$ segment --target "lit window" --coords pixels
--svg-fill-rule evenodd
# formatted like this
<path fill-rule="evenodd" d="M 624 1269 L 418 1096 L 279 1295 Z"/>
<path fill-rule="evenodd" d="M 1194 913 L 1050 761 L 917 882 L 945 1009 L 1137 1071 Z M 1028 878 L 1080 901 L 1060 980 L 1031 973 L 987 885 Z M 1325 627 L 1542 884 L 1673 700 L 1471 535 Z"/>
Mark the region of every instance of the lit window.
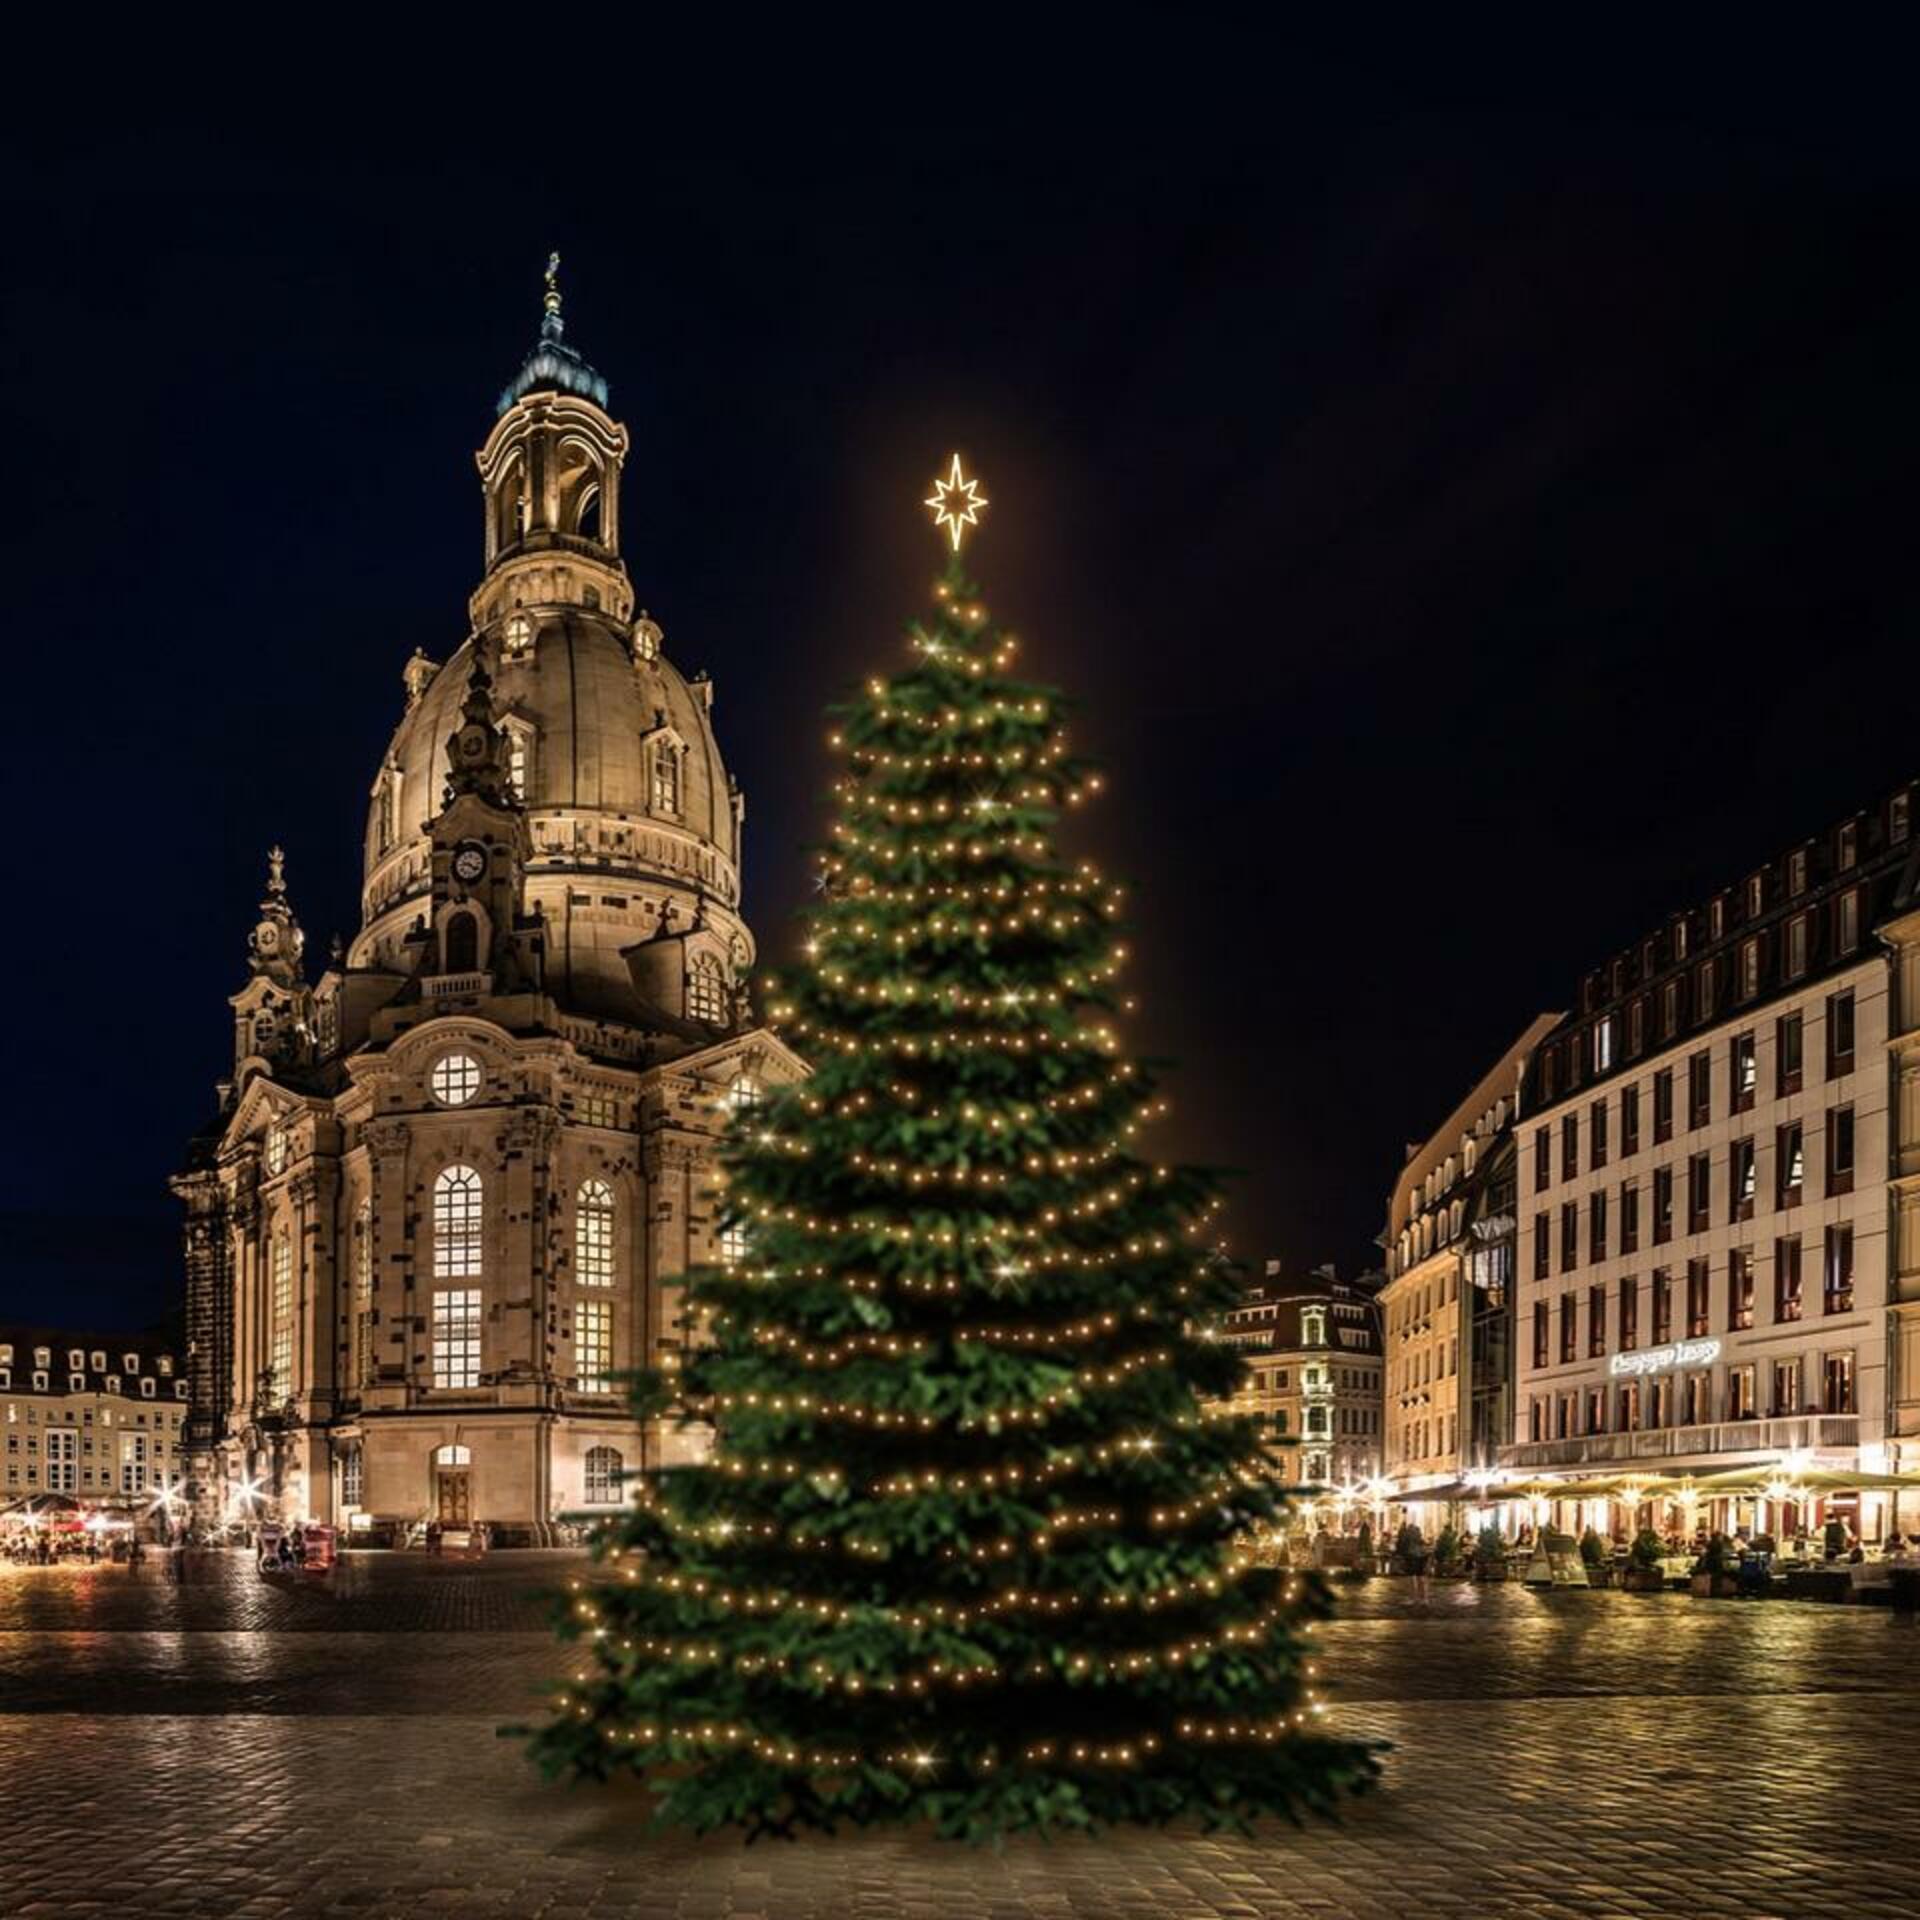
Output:
<path fill-rule="evenodd" d="M 391 850 L 395 840 L 396 798 L 394 781 L 390 774 L 383 774 L 377 786 L 375 796 L 375 829 L 376 851 L 382 855 Z"/>
<path fill-rule="evenodd" d="M 77 1489 L 78 1431 L 70 1427 L 48 1427 L 45 1437 L 43 1480 L 47 1491 L 72 1494 Z"/>
<path fill-rule="evenodd" d="M 577 1096 L 575 1106 L 576 1117 L 584 1125 L 613 1129 L 617 1128 L 619 1123 L 618 1103 L 610 1094 L 587 1092 Z"/>
<path fill-rule="evenodd" d="M 509 658 L 522 658 L 530 651 L 533 637 L 533 624 L 529 616 L 522 612 L 516 612 L 506 622 L 503 631 L 504 650 Z"/>
<path fill-rule="evenodd" d="M 480 1278 L 482 1271 L 482 1184 L 479 1174 L 470 1166 L 456 1165 L 443 1170 L 434 1185 L 434 1276 L 438 1279 Z"/>
<path fill-rule="evenodd" d="M 266 1162 L 269 1174 L 275 1176 L 283 1172 L 287 1162 L 287 1139 L 285 1129 L 277 1123 L 268 1128 L 265 1145 Z"/>
<path fill-rule="evenodd" d="M 611 1187 L 599 1179 L 589 1179 L 579 1188 L 576 1205 L 576 1272 L 579 1285 L 610 1287 L 614 1282 L 614 1257 L 615 1203 Z"/>
<path fill-rule="evenodd" d="M 723 1227 L 719 1242 L 722 1263 L 731 1267 L 739 1264 L 747 1258 L 750 1250 L 749 1231 L 743 1223 L 733 1222 Z"/>
<path fill-rule="evenodd" d="M 121 1491 L 125 1494 L 138 1494 L 145 1491 L 148 1483 L 148 1440 L 145 1434 L 132 1434 L 124 1438 L 122 1444 Z"/>
<path fill-rule="evenodd" d="M 730 1083 L 727 1096 L 728 1106 L 733 1113 L 739 1114 L 757 1110 L 762 1105 L 762 1089 L 759 1081 L 753 1075 L 742 1073 L 735 1076 Z"/>
<path fill-rule="evenodd" d="M 726 997 L 724 980 L 718 963 L 708 955 L 695 958 L 689 974 L 687 989 L 687 1011 L 690 1018 L 712 1024 L 723 1023 L 726 1017 Z"/>
<path fill-rule="evenodd" d="M 149 1398 L 155 1397 L 155 1382 L 152 1377 L 142 1375 L 139 1384 L 142 1397 Z"/>
<path fill-rule="evenodd" d="M 609 1375 L 612 1363 L 612 1307 L 610 1302 L 581 1302 L 575 1309 L 575 1362 L 577 1386 L 582 1392 L 610 1392 Z"/>
<path fill-rule="evenodd" d="M 430 1089 L 434 1099 L 444 1106 L 461 1106 L 472 1100 L 480 1089 L 482 1075 L 479 1064 L 474 1057 L 462 1051 L 443 1056 L 433 1067 L 430 1078 Z"/>
<path fill-rule="evenodd" d="M 292 1317 L 293 1303 L 292 1254 L 289 1234 L 283 1229 L 276 1236 L 272 1251 L 271 1286 L 271 1344 L 270 1349 L 271 1397 L 276 1402 L 285 1400 L 292 1391 Z"/>
<path fill-rule="evenodd" d="M 456 1389 L 473 1388 L 479 1384 L 480 1354 L 480 1290 L 475 1288 L 437 1290 L 433 1297 L 432 1346 L 432 1384 L 437 1388 Z"/>
<path fill-rule="evenodd" d="M 1845 953 L 1853 951 L 1859 945 L 1860 931 L 1860 896 L 1858 891 L 1849 891 L 1839 896 L 1837 907 L 1836 943 L 1838 951 Z"/>
<path fill-rule="evenodd" d="M 361 1505 L 363 1494 L 363 1457 L 359 1447 L 352 1447 L 344 1454 L 341 1467 L 341 1499 L 343 1507 L 353 1510 Z"/>
<path fill-rule="evenodd" d="M 585 1477 L 584 1498 L 588 1505 L 604 1505 L 617 1503 L 624 1462 L 620 1450 L 607 1446 L 596 1446 L 588 1449 L 585 1458 Z"/>
<path fill-rule="evenodd" d="M 672 741 L 661 741 L 655 745 L 652 758 L 652 798 L 654 811 L 676 815 L 680 813 L 682 802 L 682 762 L 680 749 Z"/>
<path fill-rule="evenodd" d="M 374 1283 L 371 1204 L 362 1202 L 355 1219 L 353 1257 L 354 1302 L 352 1367 L 351 1376 L 354 1385 L 363 1389 L 372 1384 L 376 1373 L 374 1353 Z"/>

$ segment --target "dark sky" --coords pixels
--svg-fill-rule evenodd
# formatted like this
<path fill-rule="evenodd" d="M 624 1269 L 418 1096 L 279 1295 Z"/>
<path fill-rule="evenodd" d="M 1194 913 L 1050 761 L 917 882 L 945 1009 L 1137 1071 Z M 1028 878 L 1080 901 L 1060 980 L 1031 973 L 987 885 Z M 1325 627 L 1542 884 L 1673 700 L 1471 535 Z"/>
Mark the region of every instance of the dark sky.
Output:
<path fill-rule="evenodd" d="M 167 1174 L 211 1106 L 267 844 L 281 840 L 312 953 L 354 925 L 364 801 L 412 649 L 456 646 L 482 545 L 473 451 L 536 327 L 543 255 L 564 253 L 570 335 L 604 373 L 633 439 L 623 510 L 627 564 L 682 668 L 712 670 L 722 746 L 748 792 L 748 907 L 768 957 L 784 957 L 822 812 L 821 709 L 854 674 L 888 664 L 938 562 L 916 503 L 948 448 L 965 447 L 995 503 L 975 566 L 1036 670 L 1084 703 L 1077 738 L 1111 768 L 1096 849 L 1135 886 L 1141 1050 L 1173 1059 L 1174 1148 L 1243 1171 L 1231 1227 L 1239 1254 L 1366 1261 L 1404 1141 L 1429 1131 L 1531 1017 L 1662 914 L 1914 772 L 1920 194 L 1896 47 L 1782 49 L 1353 47 L 1249 37 L 1204 13 L 1116 10 L 1096 48 L 960 29 L 861 45 L 666 46 L 498 60 L 481 79 L 380 58 L 368 92 L 277 55 L 272 87 L 239 87 L 174 44 L 175 75 L 40 63 L 0 153 L 0 396 L 12 902 L 0 998 L 10 1024 L 0 1315 L 133 1322 L 173 1303 L 177 1263 Z"/>

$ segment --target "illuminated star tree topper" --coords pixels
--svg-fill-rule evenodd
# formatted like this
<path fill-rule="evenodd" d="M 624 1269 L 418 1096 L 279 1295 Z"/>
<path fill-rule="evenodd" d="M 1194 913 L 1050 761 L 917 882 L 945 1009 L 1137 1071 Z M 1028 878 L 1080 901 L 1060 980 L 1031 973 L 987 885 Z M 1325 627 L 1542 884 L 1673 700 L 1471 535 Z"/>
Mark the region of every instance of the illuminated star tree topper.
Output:
<path fill-rule="evenodd" d="M 947 476 L 935 480 L 933 493 L 922 503 L 932 511 L 936 528 L 946 530 L 954 553 L 959 552 L 967 530 L 979 524 L 979 512 L 991 503 L 979 490 L 979 481 L 964 476 L 961 455 L 954 453 Z"/>

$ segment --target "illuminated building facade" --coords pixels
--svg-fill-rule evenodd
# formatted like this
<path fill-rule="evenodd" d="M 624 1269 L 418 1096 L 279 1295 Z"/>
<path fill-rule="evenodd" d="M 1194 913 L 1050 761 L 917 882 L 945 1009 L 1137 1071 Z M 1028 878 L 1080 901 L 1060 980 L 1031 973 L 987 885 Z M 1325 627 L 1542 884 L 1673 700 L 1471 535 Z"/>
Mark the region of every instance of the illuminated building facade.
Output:
<path fill-rule="evenodd" d="M 1793 1458 L 1845 1470 L 1920 1466 L 1920 840 L 1914 832 L 1915 787 L 1910 785 L 1752 872 L 1587 977 L 1578 1008 L 1536 1050 L 1526 1078 L 1519 1142 L 1519 1303 L 1511 1467 L 1555 1476 L 1645 1470 L 1682 1475 Z"/>
<path fill-rule="evenodd" d="M 233 1013 L 233 1070 L 175 1188 L 185 1203 L 193 1469 L 203 1520 L 245 1509 L 367 1527 L 488 1522 L 503 1539 L 545 1540 L 558 1516 L 623 1500 L 621 1475 L 695 1444 L 671 1425 L 637 1422 L 614 1376 L 640 1366 L 672 1368 L 686 1339 L 676 1277 L 743 1250 L 718 1221 L 713 1147 L 730 1114 L 799 1068 L 750 1014 L 746 983 L 755 950 L 739 904 L 743 801 L 718 752 L 710 681 L 684 677 L 634 596 L 621 555 L 620 478 L 628 443 L 601 378 L 566 341 L 551 272 L 542 332 L 479 454 L 486 563 L 462 639 L 443 663 L 417 650 L 404 668 L 405 707 L 368 791 L 360 931 L 311 984 L 277 849 Z"/>
<path fill-rule="evenodd" d="M 1556 1025 L 1556 1015 L 1538 1017 L 1429 1139 L 1411 1150 L 1388 1203 L 1387 1280 L 1379 1299 L 1384 1343 L 1384 1471 L 1403 1495 L 1452 1489 L 1469 1472 L 1491 1468 L 1511 1433 L 1513 1286 L 1515 1254 L 1515 1122 L 1521 1088 L 1533 1050 Z"/>
<path fill-rule="evenodd" d="M 1241 1349 L 1248 1366 L 1246 1382 L 1229 1404 L 1234 1412 L 1259 1415 L 1288 1446 L 1282 1458 L 1291 1477 L 1308 1485 L 1333 1487 L 1369 1481 L 1379 1474 L 1381 1453 L 1381 1358 L 1377 1304 L 1371 1287 L 1363 1281 L 1347 1282 L 1323 1268 L 1299 1281 L 1284 1281 L 1278 1260 L 1268 1260 L 1262 1279 L 1246 1288 L 1240 1305 L 1223 1316 L 1218 1338 Z"/>
<path fill-rule="evenodd" d="M 173 1353 L 146 1336 L 110 1335 L 0 1323 L 0 1431 L 4 1432 L 4 1478 L 0 1480 L 0 1506 L 47 1494 L 71 1497 L 85 1506 L 122 1510 L 138 1518 L 160 1497 L 181 1488 L 187 1475 L 184 1442 L 187 1378 Z"/>

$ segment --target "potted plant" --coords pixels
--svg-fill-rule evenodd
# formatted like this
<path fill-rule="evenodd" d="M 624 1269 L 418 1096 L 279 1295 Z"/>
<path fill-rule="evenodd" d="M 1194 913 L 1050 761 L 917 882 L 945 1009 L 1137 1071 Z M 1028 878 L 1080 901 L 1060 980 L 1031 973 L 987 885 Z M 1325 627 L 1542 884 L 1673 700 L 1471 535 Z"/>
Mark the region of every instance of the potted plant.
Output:
<path fill-rule="evenodd" d="M 1589 1527 L 1582 1534 L 1579 1544 L 1580 1556 L 1590 1587 L 1603 1587 L 1611 1584 L 1612 1570 L 1611 1554 L 1608 1545 L 1593 1528 Z"/>
<path fill-rule="evenodd" d="M 1460 1563 L 1462 1542 L 1459 1530 L 1450 1523 L 1441 1529 L 1436 1541 L 1434 1551 L 1435 1572 L 1444 1577 L 1451 1577 L 1460 1571 Z"/>
<path fill-rule="evenodd" d="M 1739 1592 L 1738 1561 L 1726 1534 L 1717 1532 L 1711 1535 L 1707 1545 L 1694 1564 L 1689 1588 L 1696 1597 L 1737 1597 Z"/>
<path fill-rule="evenodd" d="M 1490 1523 L 1481 1527 L 1477 1536 L 1474 1549 L 1474 1577 L 1480 1581 L 1505 1581 L 1509 1575 L 1506 1543 L 1498 1527 Z"/>
<path fill-rule="evenodd" d="M 1663 1549 L 1660 1537 L 1650 1528 L 1641 1528 L 1630 1545 L 1627 1565 L 1622 1571 L 1620 1583 L 1624 1591 L 1656 1592 L 1664 1589 Z"/>

